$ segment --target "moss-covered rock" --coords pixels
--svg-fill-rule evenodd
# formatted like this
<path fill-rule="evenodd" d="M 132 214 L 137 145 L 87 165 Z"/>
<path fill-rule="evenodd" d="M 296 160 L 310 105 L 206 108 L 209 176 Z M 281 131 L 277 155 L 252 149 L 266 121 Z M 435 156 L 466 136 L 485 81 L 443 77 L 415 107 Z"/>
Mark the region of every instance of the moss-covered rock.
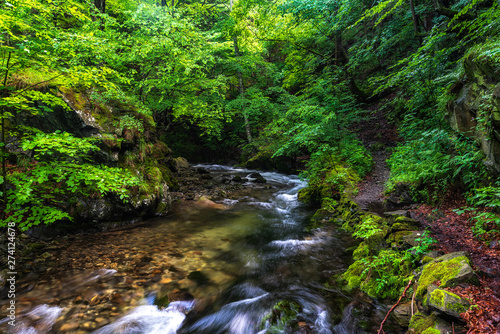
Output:
<path fill-rule="evenodd" d="M 353 258 L 354 260 L 358 260 L 362 258 L 364 258 L 370 255 L 370 249 L 368 245 L 364 242 L 361 242 L 358 247 L 354 250 L 353 254 Z"/>
<path fill-rule="evenodd" d="M 352 291 L 352 290 L 360 287 L 362 281 L 361 280 L 361 276 L 366 267 L 365 266 L 364 264 L 359 261 L 357 261 L 350 265 L 346 272 L 342 275 L 342 279 L 343 279 L 348 283 L 342 287 L 347 291 Z"/>
<path fill-rule="evenodd" d="M 500 129 L 500 102 L 498 69 L 500 65 L 497 57 L 492 56 L 498 52 L 499 47 L 496 39 L 478 45 L 470 50 L 469 54 L 464 57 L 463 68 L 466 74 L 466 79 L 458 93 L 453 92 L 452 99 L 447 105 L 449 123 L 454 130 L 474 139 L 481 144 L 481 149 L 486 156 L 485 163 L 493 172 L 500 173 L 500 138 L 495 135 Z M 491 131 L 484 131 L 486 124 L 492 125 Z"/>
<path fill-rule="evenodd" d="M 189 162 L 184 158 L 182 157 L 178 157 L 173 159 L 173 163 L 176 169 L 179 170 L 184 169 L 188 169 L 190 165 L 189 166 Z"/>
<path fill-rule="evenodd" d="M 424 314 L 419 312 L 419 313 L 414 314 L 410 322 L 408 332 L 407 330 L 406 334 L 450 334 L 452 331 L 452 324 L 441 318 L 436 313 L 432 313 L 429 315 Z"/>
<path fill-rule="evenodd" d="M 411 231 L 418 230 L 420 227 L 420 223 L 416 220 L 407 217 L 401 216 L 395 219 L 391 226 L 391 231 L 395 232 L 398 231 Z"/>
<path fill-rule="evenodd" d="M 435 259 L 426 265 L 424 267 L 418 283 L 418 287 L 416 293 L 417 298 L 422 299 L 427 292 L 427 288 L 432 284 L 438 281 L 440 282 L 439 287 L 451 287 L 461 283 L 466 283 L 477 284 L 478 282 L 477 278 L 471 267 L 470 262 L 465 252 L 457 252 L 455 253 L 450 253 Z"/>
<path fill-rule="evenodd" d="M 425 305 L 431 309 L 436 311 L 447 316 L 452 317 L 456 319 L 460 319 L 460 314 L 466 312 L 470 307 L 470 303 L 466 300 L 462 298 L 455 294 L 443 289 L 441 289 L 433 285 L 430 285 L 427 290 L 427 297 L 424 301 Z"/>
<path fill-rule="evenodd" d="M 419 246 L 421 243 L 423 239 L 425 231 L 412 231 L 412 232 L 403 236 L 403 241 L 407 244 L 413 247 Z"/>
<path fill-rule="evenodd" d="M 409 325 L 409 329 L 407 333 L 408 334 L 421 334 L 430 329 L 434 329 L 434 328 L 436 321 L 437 316 L 434 314 L 427 316 L 425 314 L 419 313 L 415 313 L 417 314 L 414 314 L 410 321 Z"/>

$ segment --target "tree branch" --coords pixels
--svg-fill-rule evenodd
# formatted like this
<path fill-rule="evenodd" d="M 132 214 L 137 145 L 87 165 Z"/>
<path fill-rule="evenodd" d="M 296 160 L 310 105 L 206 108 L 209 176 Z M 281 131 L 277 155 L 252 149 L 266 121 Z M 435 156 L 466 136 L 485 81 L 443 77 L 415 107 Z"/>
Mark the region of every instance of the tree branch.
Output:
<path fill-rule="evenodd" d="M 396 304 L 395 303 L 386 315 L 382 322 L 378 331 L 377 334 L 383 333 L 383 326 L 390 314 L 396 307 L 399 304 L 403 297 L 405 297 L 406 293 L 410 286 L 413 281 L 413 279 L 411 279 L 400 297 L 399 298 Z"/>

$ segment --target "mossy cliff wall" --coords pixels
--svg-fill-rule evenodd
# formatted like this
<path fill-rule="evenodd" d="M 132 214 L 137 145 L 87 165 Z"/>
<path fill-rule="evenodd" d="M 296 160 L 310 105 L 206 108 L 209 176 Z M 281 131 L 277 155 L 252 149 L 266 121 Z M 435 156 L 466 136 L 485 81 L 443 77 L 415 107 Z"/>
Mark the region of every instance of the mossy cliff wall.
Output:
<path fill-rule="evenodd" d="M 488 44 L 474 48 L 464 59 L 463 64 L 464 74 L 461 81 L 455 84 L 451 90 L 454 97 L 449 101 L 447 106 L 450 126 L 455 130 L 477 140 L 481 144 L 481 149 L 486 156 L 486 163 L 496 174 L 500 173 L 500 62 L 498 58 L 490 55 L 495 54 Z"/>
<path fill-rule="evenodd" d="M 171 170 L 172 163 L 171 151 L 165 144 L 157 139 L 155 126 L 152 117 L 139 112 L 135 107 L 123 104 L 118 101 L 99 101 L 91 90 L 80 90 L 61 87 L 48 87 L 47 90 L 63 99 L 71 109 L 57 107 L 50 111 L 43 111 L 35 115 L 28 113 L 17 113 L 10 126 L 18 129 L 24 126 L 35 128 L 47 133 L 58 131 L 70 133 L 77 137 L 93 137 L 98 139 L 97 144 L 100 150 L 92 153 L 91 159 L 94 164 L 123 168 L 129 171 L 139 179 L 140 185 L 128 190 L 129 201 L 124 203 L 120 198 L 112 193 L 102 196 L 80 198 L 68 209 L 74 220 L 73 222 L 63 222 L 50 229 L 54 230 L 61 229 L 90 228 L 101 229 L 167 212 L 171 202 L 170 189 L 176 185 Z M 18 138 L 11 137 L 8 147 L 13 155 L 19 149 Z M 36 230 L 45 230 L 38 226 L 33 233 L 37 234 Z M 35 106 L 41 103 L 34 101 Z"/>

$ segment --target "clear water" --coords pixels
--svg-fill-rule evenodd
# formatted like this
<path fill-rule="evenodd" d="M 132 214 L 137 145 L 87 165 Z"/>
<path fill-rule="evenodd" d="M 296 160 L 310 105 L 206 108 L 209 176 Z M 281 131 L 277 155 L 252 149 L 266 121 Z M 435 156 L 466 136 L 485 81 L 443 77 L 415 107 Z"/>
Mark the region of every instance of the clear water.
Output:
<path fill-rule="evenodd" d="M 250 185 L 233 197 L 216 201 L 220 206 L 213 208 L 192 203 L 178 205 L 171 217 L 156 219 L 138 228 L 86 238 L 81 242 L 91 249 L 99 248 L 101 252 L 86 254 L 92 269 L 79 271 L 79 275 L 58 273 L 57 279 L 37 283 L 33 290 L 23 295 L 20 305 L 19 326 L 13 329 L 0 322 L 2 328 L 14 333 L 93 332 L 97 334 L 120 333 L 132 334 L 147 333 L 229 333 L 234 334 L 265 333 L 269 325 L 265 320 L 276 303 L 282 300 L 293 301 L 301 306 L 297 333 L 348 333 L 347 328 L 357 326 L 340 322 L 335 328 L 332 318 L 340 320 L 340 306 L 331 300 L 332 291 L 325 293 L 322 283 L 332 275 L 346 269 L 345 248 L 352 245 L 352 240 L 331 230 L 317 230 L 306 234 L 303 229 L 311 212 L 297 202 L 297 192 L 307 184 L 294 176 L 263 171 L 262 176 L 269 181 L 265 184 Z M 220 176 L 229 175 L 248 176 L 252 171 L 217 165 L 202 166 Z M 72 262 L 79 260 L 69 247 L 58 256 L 73 256 Z M 347 304 L 350 300 L 339 291 L 334 292 Z M 165 307 L 157 306 L 159 299 Z M 89 289 L 93 294 L 87 298 Z M 74 247 L 83 247 L 76 242 Z"/>

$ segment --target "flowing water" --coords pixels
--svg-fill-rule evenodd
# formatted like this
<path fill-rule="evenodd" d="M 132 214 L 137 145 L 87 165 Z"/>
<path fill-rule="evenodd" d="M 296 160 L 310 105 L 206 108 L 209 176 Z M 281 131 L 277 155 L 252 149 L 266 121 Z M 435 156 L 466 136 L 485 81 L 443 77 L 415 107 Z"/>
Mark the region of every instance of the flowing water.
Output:
<path fill-rule="evenodd" d="M 307 184 L 295 176 L 268 172 L 260 174 L 268 181 L 264 184 L 250 183 L 236 195 L 216 202 L 184 204 L 177 205 L 172 216 L 153 220 L 132 229 L 70 238 L 56 252 L 55 268 L 51 268 L 19 298 L 17 324 L 16 328 L 8 327 L 5 320 L 0 321 L 0 328 L 13 333 L 82 333 L 93 332 L 97 334 L 118 333 L 130 334 L 141 333 L 225 333 L 238 334 L 271 332 L 273 321 L 285 316 L 285 311 L 272 310 L 278 302 L 286 301 L 297 307 L 286 333 L 359 333 L 359 327 L 353 316 L 353 298 L 343 295 L 340 289 L 324 286 L 331 276 L 346 269 L 348 258 L 345 249 L 353 245 L 353 240 L 333 229 L 318 229 L 305 233 L 304 229 L 311 212 L 297 202 L 297 192 Z M 219 178 L 235 175 L 247 177 L 252 171 L 215 165 L 202 166 Z M 361 296 L 355 303 L 366 305 Z"/>

